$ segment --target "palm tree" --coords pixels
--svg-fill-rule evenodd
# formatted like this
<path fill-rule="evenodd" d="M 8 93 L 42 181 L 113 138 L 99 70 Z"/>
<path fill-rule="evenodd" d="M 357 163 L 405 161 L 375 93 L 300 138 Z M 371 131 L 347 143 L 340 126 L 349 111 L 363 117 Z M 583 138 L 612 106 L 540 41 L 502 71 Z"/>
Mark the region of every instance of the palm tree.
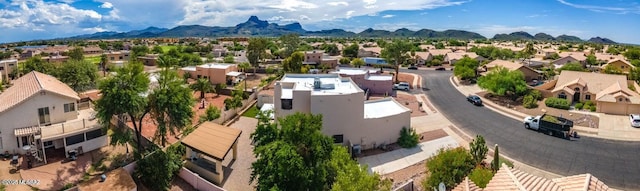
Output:
<path fill-rule="evenodd" d="M 106 54 L 102 54 L 100 58 L 100 65 L 102 69 L 103 73 L 103 76 L 106 76 L 106 70 L 108 63 L 107 55 Z"/>
<path fill-rule="evenodd" d="M 203 78 L 199 78 L 195 83 L 190 85 L 190 88 L 194 90 L 195 91 L 200 91 L 200 99 L 202 99 L 205 97 L 205 93 L 207 93 L 213 91 L 214 89 L 212 85 L 209 81 L 210 80 Z"/>
<path fill-rule="evenodd" d="M 239 64 L 238 63 L 238 67 L 242 72 L 246 73 L 246 70 L 251 67 L 250 63 L 246 62 L 243 62 Z"/>

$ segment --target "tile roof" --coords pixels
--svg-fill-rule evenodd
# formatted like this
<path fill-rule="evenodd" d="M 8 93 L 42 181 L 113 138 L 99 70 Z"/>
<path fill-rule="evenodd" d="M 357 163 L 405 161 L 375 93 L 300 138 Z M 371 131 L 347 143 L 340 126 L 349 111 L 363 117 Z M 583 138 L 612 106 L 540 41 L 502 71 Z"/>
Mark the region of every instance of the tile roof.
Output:
<path fill-rule="evenodd" d="M 625 60 L 621 59 L 613 59 L 615 60 L 611 60 L 605 64 L 601 66 L 602 69 L 607 68 L 605 67 L 612 63 L 619 62 L 620 62 L 628 66 L 629 67 L 634 68 L 636 67 L 629 62 Z"/>
<path fill-rule="evenodd" d="M 429 52 L 415 52 L 415 55 L 419 57 L 424 60 L 428 59 L 431 55 L 431 53 Z"/>
<path fill-rule="evenodd" d="M 13 86 L 12 86 L 2 93 L 0 95 L 0 109 L 0 113 L 5 111 L 27 100 L 34 95 L 44 91 L 54 93 L 63 96 L 78 100 L 80 99 L 77 93 L 67 85 L 58 80 L 54 77 L 49 75 L 34 71 L 33 71 L 13 81 Z"/>
<path fill-rule="evenodd" d="M 445 60 L 459 60 L 463 58 L 465 57 L 463 56 L 467 56 L 471 58 L 475 59 L 479 57 L 475 52 L 449 52 L 451 53 L 447 53 L 446 56 Z"/>
<path fill-rule="evenodd" d="M 443 55 L 443 56 L 447 54 L 448 53 L 454 52 L 450 49 L 429 49 L 428 52 L 429 52 L 433 55 Z"/>
<path fill-rule="evenodd" d="M 489 69 L 499 66 L 505 67 L 511 71 L 519 69 L 519 68 L 524 66 L 524 65 L 510 61 L 502 60 L 495 60 L 485 65 L 485 66 Z"/>
<path fill-rule="evenodd" d="M 238 129 L 233 128 L 224 126 L 211 122 L 206 122 L 201 124 L 198 128 L 188 135 L 182 140 L 182 144 L 189 147 L 218 160 L 224 160 L 227 154 L 232 147 L 237 141 L 242 131 Z"/>
<path fill-rule="evenodd" d="M 570 56 L 575 59 L 579 61 L 585 61 L 586 59 L 586 57 L 584 53 L 582 52 L 562 52 L 559 54 L 561 58 L 564 57 Z"/>
<path fill-rule="evenodd" d="M 561 72 L 559 76 L 555 88 L 551 91 L 556 91 L 562 89 L 567 86 L 578 83 L 582 86 L 587 88 L 585 90 L 593 94 L 596 94 L 609 87 L 615 83 L 620 82 L 623 87 L 627 87 L 627 77 L 623 75 L 619 75 L 596 73 L 586 72 L 568 71 L 566 70 Z"/>
<path fill-rule="evenodd" d="M 500 190 L 527 191 L 571 191 L 612 190 L 606 184 L 590 174 L 586 174 L 550 179 L 543 178 L 529 174 L 519 170 L 510 168 L 503 163 L 501 167 L 486 186 L 484 189 L 478 187 L 471 181 L 467 177 L 452 190 L 457 191 L 479 191 L 483 190 L 488 191 Z"/>
<path fill-rule="evenodd" d="M 626 86 L 624 86 L 619 82 L 613 84 L 607 88 L 601 91 L 596 94 L 596 100 L 598 101 L 613 102 L 617 102 L 616 99 L 617 98 L 621 96 L 625 97 L 625 98 L 629 99 L 628 101 L 634 104 L 640 104 L 640 97 Z"/>

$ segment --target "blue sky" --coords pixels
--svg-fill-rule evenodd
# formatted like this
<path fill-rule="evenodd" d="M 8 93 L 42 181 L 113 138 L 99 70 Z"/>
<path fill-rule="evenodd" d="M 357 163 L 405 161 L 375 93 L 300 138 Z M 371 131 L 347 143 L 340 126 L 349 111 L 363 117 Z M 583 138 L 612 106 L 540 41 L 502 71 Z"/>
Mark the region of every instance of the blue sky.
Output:
<path fill-rule="evenodd" d="M 306 30 L 314 30 L 338 28 L 356 32 L 369 28 L 391 30 L 402 28 L 417 30 L 423 28 L 438 30 L 459 29 L 477 32 L 489 38 L 498 33 L 508 33 L 518 31 L 525 31 L 533 34 L 543 32 L 556 36 L 563 34 L 572 35 L 585 39 L 597 36 L 609 38 L 618 42 L 640 44 L 640 1 L 636 0 L 408 0 L 401 1 L 382 0 L 0 0 L 0 42 L 11 42 L 27 40 L 56 38 L 105 31 L 125 31 L 141 29 L 151 26 L 170 28 L 180 25 L 232 26 L 245 21 L 253 14 L 264 20 L 284 24 L 296 21 L 301 23 Z"/>

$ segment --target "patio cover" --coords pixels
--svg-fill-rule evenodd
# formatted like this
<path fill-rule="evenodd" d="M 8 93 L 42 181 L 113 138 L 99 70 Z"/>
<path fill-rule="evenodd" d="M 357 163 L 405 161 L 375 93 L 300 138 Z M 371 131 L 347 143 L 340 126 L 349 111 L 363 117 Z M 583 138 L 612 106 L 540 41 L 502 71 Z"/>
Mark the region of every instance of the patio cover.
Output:
<path fill-rule="evenodd" d="M 15 136 L 23 136 L 39 134 L 40 132 L 40 127 L 36 126 L 31 126 L 33 127 L 27 127 L 14 129 L 14 132 Z"/>
<path fill-rule="evenodd" d="M 229 151 L 237 141 L 242 132 L 241 130 L 224 126 L 210 122 L 206 122 L 201 124 L 198 128 L 188 135 L 182 140 L 182 144 L 190 148 L 213 158 L 217 160 L 223 161 Z"/>
<path fill-rule="evenodd" d="M 233 72 L 229 72 L 225 75 L 229 76 L 236 77 L 243 74 L 244 73 L 240 72 L 232 71 Z"/>

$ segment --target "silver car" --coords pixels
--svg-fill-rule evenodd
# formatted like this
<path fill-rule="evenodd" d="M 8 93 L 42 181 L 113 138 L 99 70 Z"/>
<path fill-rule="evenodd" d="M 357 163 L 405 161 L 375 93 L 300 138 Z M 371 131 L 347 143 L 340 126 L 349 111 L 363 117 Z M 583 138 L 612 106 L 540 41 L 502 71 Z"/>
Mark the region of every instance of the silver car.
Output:
<path fill-rule="evenodd" d="M 405 82 L 399 82 L 399 83 L 394 85 L 394 89 L 399 90 L 409 91 L 410 87 L 409 83 Z"/>
<path fill-rule="evenodd" d="M 634 127 L 640 127 L 640 115 L 638 114 L 631 114 L 630 116 L 629 114 L 631 126 Z"/>

